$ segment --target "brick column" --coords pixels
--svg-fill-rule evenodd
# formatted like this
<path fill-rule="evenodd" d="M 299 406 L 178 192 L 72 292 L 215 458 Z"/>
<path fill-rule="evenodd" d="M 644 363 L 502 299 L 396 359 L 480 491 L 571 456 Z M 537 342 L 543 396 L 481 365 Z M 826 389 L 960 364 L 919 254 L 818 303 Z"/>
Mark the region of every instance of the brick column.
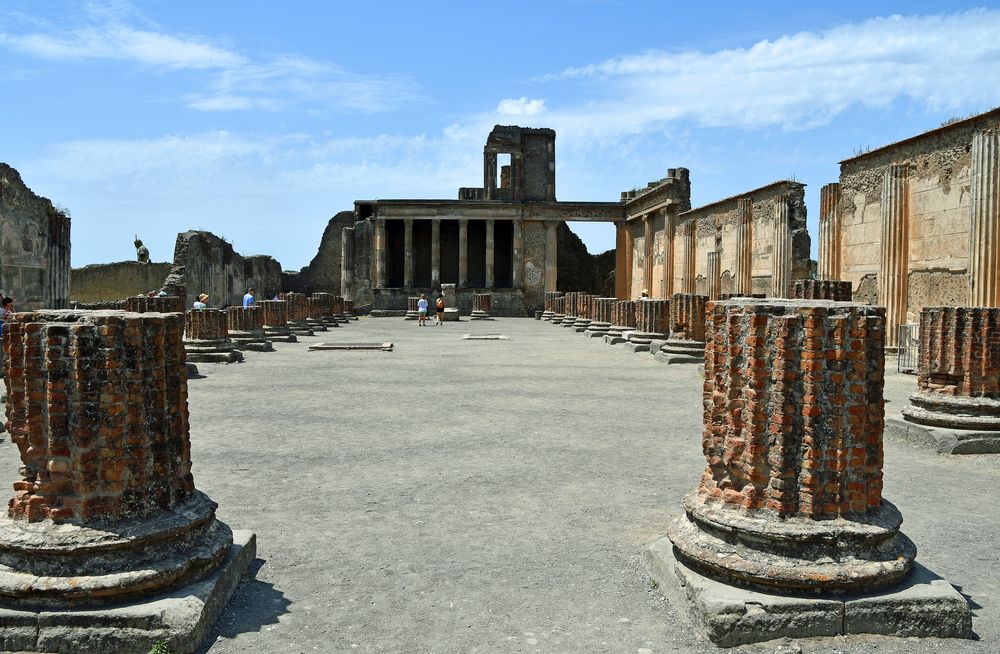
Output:
<path fill-rule="evenodd" d="M 917 390 L 910 398 L 910 404 L 901 410 L 904 423 L 893 422 L 893 427 L 915 432 L 936 442 L 940 451 L 950 453 L 973 453 L 1000 452 L 1000 308 L 962 307 L 929 307 L 922 310 L 920 317 L 920 339 Z"/>
<path fill-rule="evenodd" d="M 880 305 L 885 306 L 887 327 L 886 346 L 894 348 L 897 344 L 897 327 L 906 322 L 908 255 L 908 164 L 889 164 L 883 178 L 881 202 L 881 225 L 880 264 L 878 276 Z"/>
<path fill-rule="evenodd" d="M 626 240 L 625 235 L 626 223 L 620 222 L 615 224 L 616 230 L 615 269 L 615 293 L 617 298 L 624 299 L 628 297 L 626 265 L 627 258 L 625 250 Z"/>
<path fill-rule="evenodd" d="M 643 217 L 644 233 L 644 258 L 645 260 L 643 274 L 644 274 L 643 283 L 644 287 L 649 291 L 650 295 L 654 295 L 653 282 L 653 267 L 655 251 L 654 242 L 654 226 L 653 222 L 654 218 L 652 214 L 648 214 Z"/>
<path fill-rule="evenodd" d="M 311 295 L 306 297 L 307 315 L 306 322 L 313 331 L 328 331 L 327 322 L 325 319 L 328 309 L 324 303 L 326 300 L 322 299 L 318 299 Z M 336 321 L 332 325 L 336 327 Z"/>
<path fill-rule="evenodd" d="M 558 291 L 544 293 L 543 308 L 543 320 L 550 321 L 554 318 L 555 312 L 556 299 L 562 296 L 562 293 Z"/>
<path fill-rule="evenodd" d="M 228 320 L 225 312 L 215 309 L 191 309 L 185 313 L 185 349 L 188 361 L 197 362 L 222 362 L 229 363 L 242 360 L 242 354 L 235 349 L 235 345 L 228 336 Z"/>
<path fill-rule="evenodd" d="M 469 320 L 492 320 L 491 313 L 491 293 L 477 293 L 473 295 L 473 309 Z"/>
<path fill-rule="evenodd" d="M 287 324 L 288 314 L 288 306 L 285 300 L 263 300 L 258 303 L 263 313 L 264 331 L 268 341 L 275 342 L 296 342 L 297 338 L 291 331 Z"/>
<path fill-rule="evenodd" d="M 565 312 L 566 300 L 565 296 L 560 295 L 553 298 L 552 302 L 553 306 L 553 315 L 550 322 L 555 325 L 561 325 L 561 324 L 565 317 Z"/>
<path fill-rule="evenodd" d="M 512 288 L 519 289 L 524 287 L 524 264 L 523 219 L 515 219 L 513 222 L 512 265 Z"/>
<path fill-rule="evenodd" d="M 494 220 L 487 220 L 486 225 L 485 269 L 486 279 L 486 288 L 493 288 L 495 284 L 495 254 L 494 231 Z"/>
<path fill-rule="evenodd" d="M 228 553 L 233 533 L 215 519 L 216 504 L 195 488 L 191 470 L 185 355 L 182 341 L 184 318 L 178 314 L 64 310 L 17 313 L 4 326 L 8 430 L 24 464 L 0 532 L 0 598 L 21 610 L 36 607 L 72 610 L 148 595 L 192 581 L 212 572 Z M 34 617 L 25 611 L 19 624 Z"/>
<path fill-rule="evenodd" d="M 840 245 L 840 217 L 839 213 L 840 193 L 840 186 L 837 182 L 825 185 L 821 188 L 820 203 L 820 231 L 819 260 L 818 265 L 820 278 L 826 280 L 839 280 L 841 272 Z"/>
<path fill-rule="evenodd" d="M 740 299 L 711 304 L 706 350 L 703 449 L 708 464 L 697 488 L 684 499 L 684 515 L 669 526 L 668 535 L 679 559 L 689 567 L 722 582 L 780 590 L 867 591 L 899 582 L 910 570 L 917 550 L 899 530 L 902 519 L 898 509 L 882 498 L 882 468 L 884 308 L 841 303 Z"/>
<path fill-rule="evenodd" d="M 441 279 L 440 270 L 440 228 L 441 220 L 437 218 L 431 220 L 432 227 L 431 246 L 431 284 L 432 288 L 439 288 Z"/>
<path fill-rule="evenodd" d="M 408 218 L 404 220 L 404 287 L 408 289 L 413 287 L 414 273 L 413 231 L 413 218 Z"/>
<path fill-rule="evenodd" d="M 752 270 L 753 236 L 752 222 L 753 216 L 753 204 L 751 198 L 747 197 L 738 199 L 738 213 L 736 233 L 734 279 L 734 291 L 739 294 L 746 295 L 752 293 Z"/>
<path fill-rule="evenodd" d="M 553 221 L 545 222 L 546 234 L 545 256 L 544 273 L 544 291 L 557 291 L 557 273 L 558 269 L 557 262 L 557 231 L 558 223 Z"/>
<path fill-rule="evenodd" d="M 611 319 L 612 307 L 617 298 L 610 297 L 593 297 L 592 319 L 585 332 L 589 336 L 595 337 L 606 335 L 611 327 Z"/>
<path fill-rule="evenodd" d="M 375 267 L 374 284 L 375 288 L 383 288 L 386 283 L 386 228 L 385 221 L 381 219 L 375 219 L 375 236 L 374 240 L 375 252 Z"/>
<path fill-rule="evenodd" d="M 125 311 L 139 313 L 153 312 L 162 313 L 183 313 L 185 310 L 183 297 L 175 296 L 164 296 L 156 297 L 137 296 L 124 299 L 123 306 Z"/>
<path fill-rule="evenodd" d="M 581 292 L 567 292 L 565 295 L 566 301 L 564 318 L 561 326 L 568 328 L 573 327 L 579 316 L 578 313 L 578 299 Z"/>
<path fill-rule="evenodd" d="M 458 288 L 465 288 L 468 284 L 468 219 L 459 219 L 459 259 L 458 282 Z"/>
<path fill-rule="evenodd" d="M 822 280 L 799 280 L 795 282 L 793 297 L 797 299 L 821 299 L 837 301 L 852 301 L 852 283 L 844 281 Z"/>
<path fill-rule="evenodd" d="M 632 227 L 627 221 L 624 225 L 624 251 L 625 261 L 623 265 L 625 272 L 624 295 L 620 298 L 627 301 L 633 298 L 633 279 L 635 262 L 634 259 L 634 236 Z"/>
<path fill-rule="evenodd" d="M 695 264 L 696 248 L 696 220 L 690 219 L 684 224 L 684 268 L 682 288 L 683 292 L 690 294 L 696 293 L 696 268 Z"/>
<path fill-rule="evenodd" d="M 972 231 L 970 243 L 970 306 L 1000 307 L 1000 130 L 979 131 L 973 136 L 971 151 L 971 169 L 970 208 Z"/>
<path fill-rule="evenodd" d="M 662 280 L 663 298 L 670 298 L 674 292 L 674 255 L 675 225 L 676 213 L 673 207 L 669 207 L 662 212 L 664 219 L 665 232 L 663 241 L 664 245 L 664 259 Z"/>
<path fill-rule="evenodd" d="M 313 336 L 313 330 L 310 326 L 307 319 L 309 314 L 307 298 L 304 294 L 293 292 L 289 292 L 284 295 L 287 305 L 287 320 L 286 324 L 289 330 L 294 334 L 298 336 Z"/>
<path fill-rule="evenodd" d="M 644 343 L 648 345 L 652 339 L 665 339 L 669 331 L 668 326 L 670 311 L 670 301 L 662 299 L 635 301 L 635 320 L 636 330 L 629 335 L 628 340 L 634 343 Z"/>
<path fill-rule="evenodd" d="M 772 261 L 771 297 L 784 298 L 788 297 L 792 266 L 790 219 L 790 209 L 787 196 L 781 195 L 776 198 L 775 204 Z"/>
<path fill-rule="evenodd" d="M 407 297 L 407 306 L 406 313 L 404 317 L 405 320 L 419 320 L 419 309 L 418 305 L 420 297 L 418 296 Z"/>
<path fill-rule="evenodd" d="M 324 324 L 330 327 L 338 327 L 343 320 L 338 315 L 342 313 L 342 305 L 338 307 L 338 296 L 331 293 L 321 292 L 311 293 L 310 302 L 319 308 L 319 315 Z"/>
<path fill-rule="evenodd" d="M 668 323 L 669 337 L 656 356 L 659 361 L 670 364 L 703 363 L 705 350 L 705 329 L 707 296 L 691 294 L 675 294 L 670 301 L 670 315 Z"/>
<path fill-rule="evenodd" d="M 719 258 L 719 252 L 707 252 L 707 288 L 709 300 L 714 300 L 718 299 L 721 292 L 721 274 Z"/>
<path fill-rule="evenodd" d="M 592 311 L 594 296 L 586 293 L 580 293 L 577 302 L 577 318 L 573 326 L 574 330 L 578 332 L 583 332 L 588 328 L 592 321 L 591 313 Z"/>
<path fill-rule="evenodd" d="M 340 293 L 345 297 L 353 297 L 354 293 L 354 245 L 355 227 L 345 227 L 342 232 L 341 265 L 341 284 Z"/>
<path fill-rule="evenodd" d="M 273 351 L 273 347 L 267 339 L 264 333 L 264 313 L 261 307 L 257 306 L 245 307 L 237 306 L 226 309 L 229 336 L 237 348 L 242 350 L 265 351 Z"/>

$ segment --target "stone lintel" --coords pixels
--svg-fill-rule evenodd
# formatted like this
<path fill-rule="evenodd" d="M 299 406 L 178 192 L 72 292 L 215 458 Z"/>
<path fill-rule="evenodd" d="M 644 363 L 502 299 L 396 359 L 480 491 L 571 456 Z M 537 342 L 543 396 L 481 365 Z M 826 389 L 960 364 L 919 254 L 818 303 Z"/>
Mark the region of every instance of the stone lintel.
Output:
<path fill-rule="evenodd" d="M 643 556 L 644 564 L 653 578 L 665 591 L 682 595 L 690 618 L 698 631 L 716 645 L 729 647 L 777 639 L 858 634 L 875 634 L 899 637 L 927 637 L 972 638 L 972 616 L 966 599 L 946 581 L 918 563 L 914 565 L 911 574 L 901 583 L 878 592 L 831 597 L 766 593 L 721 583 L 698 573 L 676 560 L 671 542 L 663 537 L 645 550 Z"/>

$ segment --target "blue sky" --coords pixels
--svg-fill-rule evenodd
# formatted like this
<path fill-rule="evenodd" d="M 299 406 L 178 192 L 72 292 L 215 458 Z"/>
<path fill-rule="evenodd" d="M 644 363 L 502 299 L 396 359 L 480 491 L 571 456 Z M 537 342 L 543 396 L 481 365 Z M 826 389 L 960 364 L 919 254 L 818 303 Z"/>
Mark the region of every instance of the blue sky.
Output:
<path fill-rule="evenodd" d="M 455 197 L 458 187 L 482 184 L 481 151 L 494 123 L 555 128 L 557 132 L 557 199 L 615 201 L 621 192 L 659 178 L 671 167 L 689 167 L 696 206 L 786 177 L 804 182 L 815 250 L 819 188 L 838 178 L 838 161 L 865 147 L 882 145 L 937 126 L 943 121 L 1000 106 L 1000 6 L 979 2 L 697 3 L 564 0 L 492 3 L 399 2 L 371 3 L 214 1 L 52 2 L 5 0 L 0 7 L 0 159 L 18 169 L 30 187 L 73 213 L 73 266 L 130 259 L 134 232 L 146 240 L 154 260 L 170 261 L 176 232 L 203 228 L 227 237 L 242 254 L 272 254 L 289 270 L 309 263 L 328 219 L 357 199 Z M 614 247 L 612 226 L 573 224 L 593 253 Z"/>

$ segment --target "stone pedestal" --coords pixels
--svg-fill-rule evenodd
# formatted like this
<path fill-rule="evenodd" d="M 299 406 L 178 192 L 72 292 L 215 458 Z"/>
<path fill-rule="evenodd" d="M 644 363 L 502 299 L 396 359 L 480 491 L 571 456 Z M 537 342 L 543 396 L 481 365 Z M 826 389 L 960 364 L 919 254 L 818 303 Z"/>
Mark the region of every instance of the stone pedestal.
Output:
<path fill-rule="evenodd" d="M 477 293 L 473 295 L 473 309 L 470 318 L 472 320 L 493 320 L 491 313 L 491 294 L 487 293 Z"/>
<path fill-rule="evenodd" d="M 680 363 L 692 363 L 699 364 L 704 362 L 706 305 L 708 301 L 707 296 L 688 294 L 675 294 L 672 299 L 670 321 L 670 337 L 656 355 L 657 360 L 667 364 Z"/>
<path fill-rule="evenodd" d="M 573 325 L 573 329 L 577 332 L 583 332 L 588 328 L 592 321 L 592 313 L 594 296 L 586 293 L 582 293 L 578 296 L 577 305 L 577 318 Z"/>
<path fill-rule="evenodd" d="M 564 296 L 554 297 L 552 301 L 553 311 L 550 322 L 555 325 L 561 325 L 565 317 L 566 298 Z"/>
<path fill-rule="evenodd" d="M 287 303 L 287 317 L 286 326 L 295 336 L 313 336 L 314 332 L 308 321 L 309 315 L 309 310 L 307 298 L 304 294 L 291 292 L 285 294 L 285 300 Z"/>
<path fill-rule="evenodd" d="M 633 352 L 651 352 L 651 343 L 656 340 L 665 340 L 667 336 L 670 312 L 670 301 L 660 299 L 643 299 L 635 302 L 636 320 L 636 329 L 628 333 L 625 348 Z"/>
<path fill-rule="evenodd" d="M 125 299 L 123 305 L 124 310 L 130 312 L 143 313 L 147 312 L 170 313 L 182 313 L 185 311 L 184 298 L 177 296 L 162 296 L 154 297 L 140 296 L 130 297 Z"/>
<path fill-rule="evenodd" d="M 195 652 L 253 558 L 253 537 L 241 536 L 244 547 L 233 548 L 233 532 L 215 517 L 216 504 L 195 488 L 191 468 L 182 315 L 111 311 L 42 311 L 15 314 L 5 325 L 8 352 L 6 371 L 8 429 L 21 454 L 23 479 L 15 482 L 7 516 L 0 518 L 0 639 L 5 651 L 146 652 L 162 638 L 174 652 Z M 171 598 L 191 598 L 182 605 Z"/>
<path fill-rule="evenodd" d="M 850 302 L 852 298 L 852 283 L 848 281 L 820 280 L 813 280 L 799 280 L 794 283 L 793 298 L 798 299 L 819 299 Z"/>
<path fill-rule="evenodd" d="M 559 325 L 566 328 L 572 328 L 579 317 L 578 312 L 578 305 L 580 292 L 567 292 L 564 296 L 565 299 L 563 319 Z"/>
<path fill-rule="evenodd" d="M 268 341 L 277 342 L 293 343 L 297 341 L 297 337 L 291 331 L 287 325 L 287 302 L 283 300 L 266 300 L 260 302 L 259 305 L 263 313 L 263 330 Z"/>
<path fill-rule="evenodd" d="M 932 597 L 914 598 L 903 585 L 913 565 L 917 547 L 899 530 L 903 519 L 896 507 L 882 497 L 882 451 L 885 308 L 836 302 L 739 299 L 711 304 L 708 326 L 705 371 L 703 450 L 707 461 L 699 486 L 683 500 L 684 514 L 669 525 L 667 537 L 647 551 L 646 562 L 663 583 L 686 583 L 696 623 L 714 643 L 731 644 L 770 640 L 777 637 L 873 632 L 901 635 L 969 636 L 972 618 L 964 598 L 946 584 L 927 591 Z M 852 605 L 851 601 L 872 593 L 876 599 Z M 732 620 L 734 614 L 747 615 L 748 620 Z"/>
<path fill-rule="evenodd" d="M 604 337 L 608 332 L 611 326 L 611 321 L 612 307 L 616 299 L 609 297 L 595 297 L 593 300 L 592 319 L 584 334 L 589 337 Z"/>
<path fill-rule="evenodd" d="M 407 309 L 403 320 L 419 320 L 419 314 L 418 307 L 419 297 L 407 297 Z"/>
<path fill-rule="evenodd" d="M 609 344 L 614 345 L 622 343 L 626 341 L 625 334 L 635 330 L 635 313 L 636 311 L 635 302 L 630 300 L 616 300 L 612 305 L 612 309 L 611 324 L 605 337 L 605 342 Z"/>
<path fill-rule="evenodd" d="M 933 442 L 940 452 L 961 454 L 1000 452 L 1000 308 L 930 307 L 922 310 L 920 318 L 920 343 L 917 392 L 910 396 L 910 404 L 902 408 L 901 414 L 889 418 L 887 428 L 894 433 Z"/>
<path fill-rule="evenodd" d="M 551 321 L 555 313 L 554 310 L 554 304 L 553 300 L 562 296 L 562 293 L 558 291 L 550 291 L 544 293 L 542 320 Z"/>
<path fill-rule="evenodd" d="M 237 348 L 244 351 L 259 351 L 263 352 L 274 351 L 272 344 L 268 341 L 264 332 L 264 312 L 258 305 L 248 307 L 229 307 L 226 311 L 229 337 Z"/>
<path fill-rule="evenodd" d="M 228 335 L 228 320 L 225 312 L 207 308 L 190 310 L 185 313 L 184 345 L 188 360 L 194 362 L 231 363 L 243 360 L 243 356 Z"/>

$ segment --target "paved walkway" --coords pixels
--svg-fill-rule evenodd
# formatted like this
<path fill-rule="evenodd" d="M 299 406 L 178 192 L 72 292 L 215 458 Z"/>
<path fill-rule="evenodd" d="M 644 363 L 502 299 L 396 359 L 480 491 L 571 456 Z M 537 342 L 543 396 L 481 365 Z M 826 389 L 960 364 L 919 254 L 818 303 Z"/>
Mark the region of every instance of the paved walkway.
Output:
<path fill-rule="evenodd" d="M 275 353 L 249 353 L 243 365 L 200 365 L 206 377 L 189 382 L 195 484 L 220 504 L 219 516 L 235 528 L 254 529 L 259 539 L 256 577 L 242 583 L 205 648 L 211 652 L 616 652 L 633 654 L 719 651 L 694 635 L 677 605 L 651 584 L 638 555 L 680 510 L 681 496 L 695 487 L 704 463 L 700 449 L 702 384 L 696 366 L 669 366 L 528 318 L 419 327 L 412 321 L 368 318 L 297 344 L 277 344 Z M 995 652 L 1000 650 L 999 456 L 941 456 L 913 444 L 887 442 L 885 493 L 904 512 L 904 531 L 918 544 L 920 561 L 955 584 L 976 603 L 974 627 L 981 641 L 909 640 L 866 638 L 805 640 L 779 651 L 828 652 Z M 394 341 L 395 352 L 307 352 L 311 341 Z M 916 385 L 913 377 L 892 374 L 887 382 L 887 396 L 896 407 Z M 463 333 L 501 332 L 510 341 L 461 341 Z M 734 652 L 776 652 L 780 643 L 738 648 Z M 16 448 L 6 447 L 5 469 L 16 471 Z"/>

